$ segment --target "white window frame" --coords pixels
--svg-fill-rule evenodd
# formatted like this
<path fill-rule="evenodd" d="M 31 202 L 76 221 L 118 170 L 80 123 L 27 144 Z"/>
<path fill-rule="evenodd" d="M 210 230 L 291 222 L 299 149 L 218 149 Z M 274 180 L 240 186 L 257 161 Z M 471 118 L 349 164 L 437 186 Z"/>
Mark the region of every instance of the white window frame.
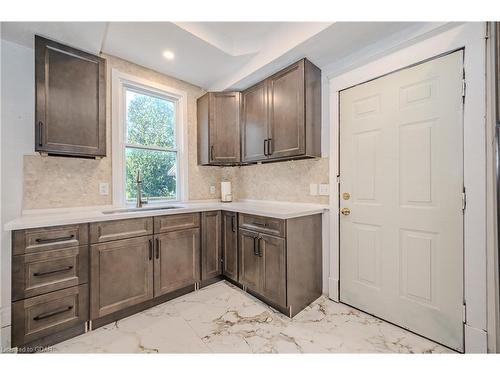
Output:
<path fill-rule="evenodd" d="M 187 200 L 188 182 L 187 176 L 188 172 L 187 125 L 187 92 L 146 80 L 140 77 L 112 69 L 111 73 L 112 79 L 112 153 L 113 205 L 118 207 L 127 206 L 125 190 L 125 149 L 127 145 L 126 140 L 126 89 L 163 98 L 174 102 L 176 107 L 175 126 L 177 161 L 177 199 L 170 200 L 154 201 L 154 204 L 160 204 L 183 201 Z"/>

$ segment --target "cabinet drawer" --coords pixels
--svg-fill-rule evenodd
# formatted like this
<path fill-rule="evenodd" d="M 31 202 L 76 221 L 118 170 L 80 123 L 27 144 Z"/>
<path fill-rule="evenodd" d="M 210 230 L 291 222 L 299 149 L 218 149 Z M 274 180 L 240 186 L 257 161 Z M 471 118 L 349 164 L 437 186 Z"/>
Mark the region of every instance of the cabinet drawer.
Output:
<path fill-rule="evenodd" d="M 14 256 L 12 260 L 12 300 L 14 301 L 82 284 L 87 283 L 88 279 L 88 245 L 48 251 L 40 253 L 34 253 Z"/>
<path fill-rule="evenodd" d="M 158 216 L 154 217 L 154 223 L 155 233 L 160 233 L 178 230 L 199 227 L 200 223 L 200 213 L 189 213 L 187 214 L 168 215 L 162 216 Z"/>
<path fill-rule="evenodd" d="M 13 255 L 36 252 L 55 249 L 73 247 L 88 244 L 88 224 L 77 224 L 75 225 L 59 226 L 40 228 L 21 230 L 14 231 L 12 235 L 13 247 Z"/>
<path fill-rule="evenodd" d="M 285 237 L 285 220 L 267 217 L 245 214 L 239 214 L 239 226 L 242 228 L 253 230 L 258 232 L 271 234 L 276 236 Z"/>
<path fill-rule="evenodd" d="M 12 346 L 19 346 L 32 341 L 61 331 L 88 320 L 88 285 L 83 285 L 69 288 L 12 303 Z"/>
<path fill-rule="evenodd" d="M 102 222 L 90 224 L 90 243 L 97 243 L 142 236 L 153 234 L 153 218 L 149 217 L 147 218 L 143 218 L 120 220 Z"/>

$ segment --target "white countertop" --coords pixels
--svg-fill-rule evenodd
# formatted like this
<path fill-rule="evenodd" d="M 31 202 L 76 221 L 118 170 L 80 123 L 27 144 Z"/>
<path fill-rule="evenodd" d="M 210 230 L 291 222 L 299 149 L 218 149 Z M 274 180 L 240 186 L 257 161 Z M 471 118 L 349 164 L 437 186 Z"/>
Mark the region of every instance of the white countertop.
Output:
<path fill-rule="evenodd" d="M 288 219 L 322 213 L 328 210 L 329 205 L 302 203 L 249 200 L 226 203 L 218 201 L 194 201 L 170 204 L 180 208 L 160 210 L 150 210 L 145 206 L 144 211 L 134 212 L 123 212 L 108 214 L 103 213 L 117 208 L 108 206 L 104 207 L 56 209 L 38 210 L 29 211 L 20 217 L 5 224 L 4 230 L 14 230 L 72 224 L 106 221 L 132 218 L 179 214 L 183 213 L 222 210 L 272 217 L 282 219 Z M 155 205 L 150 205 L 149 207 L 155 207 Z"/>

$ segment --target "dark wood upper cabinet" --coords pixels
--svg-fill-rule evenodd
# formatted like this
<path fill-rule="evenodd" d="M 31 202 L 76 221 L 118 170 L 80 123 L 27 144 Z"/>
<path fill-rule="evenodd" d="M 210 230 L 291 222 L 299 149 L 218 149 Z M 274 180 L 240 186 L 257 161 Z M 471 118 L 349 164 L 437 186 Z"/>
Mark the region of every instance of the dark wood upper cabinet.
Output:
<path fill-rule="evenodd" d="M 271 159 L 281 158 L 291 156 L 301 155 L 305 153 L 305 141 L 306 137 L 304 123 L 304 59 L 295 64 L 276 74 L 268 79 L 269 122 L 268 138 L 269 136 L 268 157 Z"/>
<path fill-rule="evenodd" d="M 268 120 L 267 89 L 266 81 L 264 81 L 246 90 L 242 94 L 242 138 L 241 142 L 242 146 L 242 162 L 252 162 L 267 159 Z"/>
<path fill-rule="evenodd" d="M 237 221 L 237 216 L 236 212 L 222 211 L 222 248 L 223 270 L 223 275 L 232 280 L 238 283 L 238 241 L 237 230 L 238 226 Z"/>
<path fill-rule="evenodd" d="M 36 95 L 35 150 L 39 152 L 50 154 L 85 157 L 101 157 L 106 156 L 106 105 L 105 60 L 99 57 L 35 35 L 35 75 Z"/>
<path fill-rule="evenodd" d="M 203 212 L 201 216 L 202 248 L 202 253 L 201 280 L 208 280 L 222 274 L 221 262 L 222 258 L 221 252 L 222 248 L 221 237 L 222 232 L 221 225 L 221 211 L 211 211 L 207 212 Z"/>
<path fill-rule="evenodd" d="M 232 165 L 240 163 L 240 92 L 210 92 L 199 98 L 197 103 L 198 135 L 198 164 L 205 165 Z"/>
<path fill-rule="evenodd" d="M 242 162 L 270 161 L 295 159 L 321 156 L 321 70 L 305 58 L 246 90 L 242 94 Z"/>

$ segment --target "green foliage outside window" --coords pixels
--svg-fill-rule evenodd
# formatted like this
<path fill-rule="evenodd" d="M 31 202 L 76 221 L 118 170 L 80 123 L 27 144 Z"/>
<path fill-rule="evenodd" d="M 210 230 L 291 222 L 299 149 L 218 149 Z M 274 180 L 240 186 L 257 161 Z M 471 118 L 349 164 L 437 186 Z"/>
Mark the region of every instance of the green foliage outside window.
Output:
<path fill-rule="evenodd" d="M 158 148 L 176 149 L 175 132 L 175 104 L 171 101 L 153 96 L 142 94 L 127 90 L 126 94 L 127 112 L 127 143 L 139 146 L 147 146 Z M 125 152 L 126 172 L 126 200 L 132 200 L 136 199 L 136 174 L 140 171 L 142 183 L 142 195 L 150 200 L 176 199 L 176 163 L 177 153 L 173 151 L 154 150 L 142 148 L 127 147 Z"/>

